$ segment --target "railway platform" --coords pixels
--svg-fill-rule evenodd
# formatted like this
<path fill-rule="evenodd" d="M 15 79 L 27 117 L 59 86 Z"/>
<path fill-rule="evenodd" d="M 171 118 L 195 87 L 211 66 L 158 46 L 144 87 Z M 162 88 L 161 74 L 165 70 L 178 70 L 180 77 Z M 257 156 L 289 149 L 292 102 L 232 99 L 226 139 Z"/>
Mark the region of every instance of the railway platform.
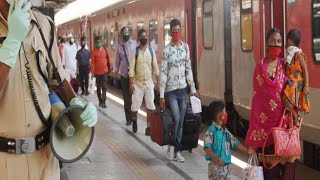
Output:
<path fill-rule="evenodd" d="M 143 134 L 146 126 L 145 110 L 139 111 L 138 124 L 138 132 L 135 134 L 132 133 L 131 126 L 125 126 L 125 117 L 123 109 L 123 102 L 121 98 L 121 91 L 109 86 L 107 98 L 107 109 L 98 108 L 98 112 L 99 120 L 95 130 L 96 131 L 93 144 L 87 155 L 77 162 L 70 164 L 63 164 L 61 171 L 61 180 L 106 180 L 117 179 L 121 180 L 148 179 L 166 179 L 173 180 L 188 179 L 203 180 L 207 179 L 207 163 L 204 158 L 204 153 L 202 145 L 203 141 L 199 140 L 199 146 L 191 152 L 183 151 L 182 154 L 186 160 L 184 163 L 180 163 L 168 160 L 166 156 L 167 146 L 161 147 L 151 141 L 150 137 Z M 236 180 L 241 179 L 243 167 L 245 167 L 248 156 L 240 153 L 236 152 L 232 158 L 232 171 L 233 175 L 232 179 Z M 320 172 L 316 171 L 298 163 L 297 168 L 297 179 L 313 180 L 320 179 Z M 95 94 L 90 96 L 81 96 L 82 99 L 93 102 L 98 107 L 98 101 Z"/>

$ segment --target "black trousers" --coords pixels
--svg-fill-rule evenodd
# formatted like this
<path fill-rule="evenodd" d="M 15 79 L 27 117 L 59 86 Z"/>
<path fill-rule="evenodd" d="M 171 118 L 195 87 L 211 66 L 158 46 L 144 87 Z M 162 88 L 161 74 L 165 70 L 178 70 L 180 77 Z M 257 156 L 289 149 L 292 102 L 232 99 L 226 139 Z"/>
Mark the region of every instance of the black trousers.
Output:
<path fill-rule="evenodd" d="M 128 122 L 132 121 L 131 106 L 132 102 L 132 98 L 129 88 L 129 79 L 125 77 L 121 76 L 121 85 L 122 91 L 124 102 L 124 108 L 126 119 L 127 123 Z"/>
<path fill-rule="evenodd" d="M 90 68 L 80 68 L 79 71 L 79 77 L 80 75 L 79 79 L 82 91 L 83 92 L 88 92 L 89 78 Z"/>
<path fill-rule="evenodd" d="M 107 85 L 107 81 L 108 77 L 107 74 L 102 74 L 104 75 L 96 75 L 96 79 L 97 91 L 97 96 L 99 100 L 99 102 L 105 102 L 106 100 Z"/>

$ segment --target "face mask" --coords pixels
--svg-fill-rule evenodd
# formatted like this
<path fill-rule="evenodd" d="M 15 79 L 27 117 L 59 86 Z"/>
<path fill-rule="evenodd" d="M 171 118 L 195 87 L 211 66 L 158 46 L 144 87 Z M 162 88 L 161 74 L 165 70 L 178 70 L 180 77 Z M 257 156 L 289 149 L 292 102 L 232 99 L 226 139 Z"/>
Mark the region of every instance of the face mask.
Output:
<path fill-rule="evenodd" d="M 148 40 L 146 39 L 148 38 L 140 38 L 139 40 L 141 45 L 143 46 L 146 45 Z"/>
<path fill-rule="evenodd" d="M 123 39 L 126 43 L 130 38 L 130 34 L 124 34 L 123 37 Z"/>
<path fill-rule="evenodd" d="M 280 55 L 282 50 L 281 51 L 281 47 L 277 46 L 269 46 L 268 49 L 268 57 L 272 59 L 272 60 L 276 60 Z"/>
<path fill-rule="evenodd" d="M 181 32 L 172 32 L 172 38 L 173 42 L 177 42 L 180 41 L 181 37 Z"/>
<path fill-rule="evenodd" d="M 228 121 L 228 114 L 227 113 L 223 113 L 221 116 L 223 116 L 221 118 L 223 126 L 224 125 L 226 125 Z"/>
<path fill-rule="evenodd" d="M 96 47 L 99 48 L 103 47 L 102 46 L 102 44 L 103 43 L 100 42 L 96 43 Z"/>

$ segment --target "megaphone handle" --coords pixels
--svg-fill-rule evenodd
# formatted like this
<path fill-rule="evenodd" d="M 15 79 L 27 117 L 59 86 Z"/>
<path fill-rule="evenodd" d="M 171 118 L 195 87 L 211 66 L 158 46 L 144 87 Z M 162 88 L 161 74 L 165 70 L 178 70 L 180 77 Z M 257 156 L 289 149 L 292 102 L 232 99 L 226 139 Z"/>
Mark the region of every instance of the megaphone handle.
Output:
<path fill-rule="evenodd" d="M 67 80 L 64 80 L 63 83 L 64 86 L 62 87 L 59 86 L 54 89 L 53 89 L 59 96 L 63 102 L 66 106 L 66 107 L 70 107 L 69 103 L 72 99 L 76 97 L 76 96 L 70 84 Z"/>

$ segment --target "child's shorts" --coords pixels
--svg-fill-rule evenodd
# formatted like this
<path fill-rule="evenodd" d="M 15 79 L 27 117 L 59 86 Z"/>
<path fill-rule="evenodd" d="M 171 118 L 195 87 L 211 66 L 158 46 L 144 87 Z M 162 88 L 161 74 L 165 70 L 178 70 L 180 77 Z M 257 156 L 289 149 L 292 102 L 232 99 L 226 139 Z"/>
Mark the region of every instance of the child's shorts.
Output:
<path fill-rule="evenodd" d="M 231 174 L 230 165 L 226 165 L 222 167 L 218 166 L 215 163 L 211 162 L 208 165 L 208 176 L 209 180 L 230 180 L 231 178 Z"/>

